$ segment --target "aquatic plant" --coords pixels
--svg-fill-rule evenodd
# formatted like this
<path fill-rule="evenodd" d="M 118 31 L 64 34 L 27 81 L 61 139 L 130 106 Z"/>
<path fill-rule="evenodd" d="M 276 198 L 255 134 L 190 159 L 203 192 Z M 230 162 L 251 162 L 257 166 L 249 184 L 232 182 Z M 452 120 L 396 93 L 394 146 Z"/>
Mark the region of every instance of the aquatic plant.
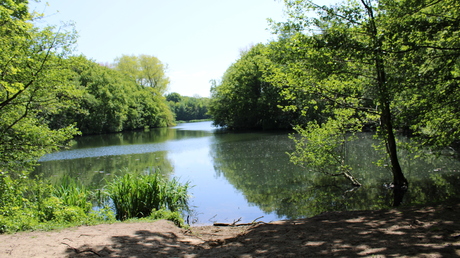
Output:
<path fill-rule="evenodd" d="M 179 212 L 188 210 L 188 196 L 187 192 L 189 188 L 189 183 L 182 184 L 176 179 L 168 180 L 163 177 L 158 171 L 146 173 L 126 173 L 122 176 L 107 184 L 106 189 L 107 195 L 113 202 L 116 212 L 116 218 L 119 220 L 124 220 L 132 218 L 138 218 L 149 217 L 154 210 L 159 210 L 166 209 L 175 212 Z"/>

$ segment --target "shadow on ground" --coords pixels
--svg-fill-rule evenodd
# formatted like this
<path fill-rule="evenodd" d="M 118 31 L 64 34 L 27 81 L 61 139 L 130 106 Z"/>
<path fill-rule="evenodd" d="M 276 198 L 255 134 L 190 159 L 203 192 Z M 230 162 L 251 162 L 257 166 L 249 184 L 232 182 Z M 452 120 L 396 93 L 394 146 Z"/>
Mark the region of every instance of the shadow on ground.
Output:
<path fill-rule="evenodd" d="M 98 257 L 460 257 L 460 203 L 452 203 L 438 206 L 381 211 L 331 212 L 307 219 L 284 221 L 258 225 L 247 229 L 245 233 L 228 238 L 216 236 L 212 237 L 212 231 L 201 232 L 198 228 L 192 228 L 191 232 L 174 232 L 158 233 L 145 230 L 137 231 L 134 236 L 112 236 L 110 246 L 88 246 L 78 248 L 79 253 L 74 249 L 68 249 L 69 257 L 93 256 Z"/>

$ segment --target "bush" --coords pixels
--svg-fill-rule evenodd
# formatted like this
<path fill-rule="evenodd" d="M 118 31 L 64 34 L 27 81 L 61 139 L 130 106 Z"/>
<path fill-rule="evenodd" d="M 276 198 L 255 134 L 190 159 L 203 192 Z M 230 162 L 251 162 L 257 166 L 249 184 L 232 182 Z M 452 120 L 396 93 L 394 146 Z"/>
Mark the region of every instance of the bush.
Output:
<path fill-rule="evenodd" d="M 75 206 L 80 208 L 86 213 L 90 211 L 92 207 L 91 201 L 89 201 L 92 194 L 85 186 L 79 183 L 75 180 L 67 176 L 65 176 L 61 181 L 59 185 L 54 187 L 54 191 L 53 195 L 61 199 L 66 206 Z"/>
<path fill-rule="evenodd" d="M 92 193 L 80 185 L 74 180 L 69 178 L 64 178 L 62 181 L 55 185 L 36 179 L 30 179 L 25 176 L 13 178 L 5 171 L 0 174 L 0 233 L 21 231 L 39 229 L 47 229 L 58 228 L 86 224 L 93 224 L 110 220 L 110 216 L 100 216 L 97 214 L 90 213 L 91 208 L 90 195 Z"/>
<path fill-rule="evenodd" d="M 107 203 L 98 210 L 92 210 L 91 196 L 97 196 L 75 180 L 68 177 L 64 178 L 55 185 L 38 179 L 31 179 L 24 176 L 12 178 L 8 173 L 0 171 L 0 233 L 42 229 L 46 230 L 73 226 L 114 222 L 116 217 L 119 221 L 131 218 L 144 218 L 148 220 L 165 219 L 173 221 L 177 226 L 183 226 L 184 222 L 180 213 L 188 209 L 188 198 L 187 191 L 189 187 L 188 183 L 182 185 L 175 179 L 168 181 L 158 173 L 146 174 L 127 174 L 122 177 L 117 178 L 107 186 L 107 196 L 111 198 L 116 210 L 116 216 Z"/>

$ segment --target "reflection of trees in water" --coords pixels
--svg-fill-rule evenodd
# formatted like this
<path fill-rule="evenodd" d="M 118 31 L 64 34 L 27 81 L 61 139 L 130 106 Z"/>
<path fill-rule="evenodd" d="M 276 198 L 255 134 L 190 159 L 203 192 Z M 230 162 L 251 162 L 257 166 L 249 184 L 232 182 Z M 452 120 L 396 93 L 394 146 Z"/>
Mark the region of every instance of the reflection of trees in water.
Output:
<path fill-rule="evenodd" d="M 212 147 L 211 154 L 213 158 L 217 175 L 223 175 L 233 186 L 244 194 L 248 202 L 257 206 L 265 212 L 273 212 L 280 216 L 285 216 L 289 218 L 309 217 L 326 211 L 345 210 L 356 210 L 390 208 L 393 203 L 393 190 L 384 187 L 385 183 L 391 182 L 391 172 L 384 168 L 378 167 L 374 164 L 380 157 L 376 151 L 368 147 L 373 140 L 371 134 L 361 134 L 358 141 L 348 144 L 347 151 L 347 161 L 353 168 L 353 174 L 364 184 L 361 188 L 353 189 L 349 181 L 339 177 L 332 177 L 295 166 L 289 162 L 286 152 L 292 151 L 293 146 L 287 135 L 273 134 L 229 134 L 216 136 L 217 141 Z M 460 172 L 454 168 L 460 168 L 459 162 L 444 158 L 432 160 L 431 155 L 424 159 L 412 159 L 410 154 L 402 152 L 401 159 L 409 179 L 410 187 L 404 199 L 403 205 L 408 205 L 435 202 L 460 194 L 460 188 L 454 187 L 460 183 Z M 437 167 L 443 167 L 442 171 L 435 171 Z"/>
<path fill-rule="evenodd" d="M 158 143 L 165 142 L 169 140 L 175 140 L 193 137 L 195 138 L 208 136 L 212 133 L 204 131 L 178 130 L 171 128 L 153 128 L 146 131 L 134 131 L 110 134 L 95 135 L 79 137 L 75 139 L 75 148 L 91 148 L 107 146 L 137 144 Z"/>
<path fill-rule="evenodd" d="M 152 169 L 157 169 L 167 177 L 173 172 L 173 167 L 171 163 L 167 158 L 167 151 L 117 156 L 106 156 L 66 160 L 56 160 L 44 162 L 33 173 L 52 180 L 58 180 L 65 175 L 69 176 L 73 178 L 77 178 L 86 186 L 92 188 L 99 188 L 105 185 L 107 180 L 111 180 L 116 175 L 121 175 L 127 172 L 140 172 Z"/>
<path fill-rule="evenodd" d="M 102 186 L 115 175 L 121 175 L 127 172 L 132 172 L 145 171 L 149 169 L 159 169 L 164 176 L 169 176 L 173 171 L 173 167 L 170 160 L 167 159 L 167 150 L 149 153 L 133 154 L 117 156 L 105 156 L 75 159 L 57 160 L 42 162 L 40 166 L 35 170 L 34 175 L 41 175 L 46 178 L 56 181 L 65 175 L 78 179 L 85 185 L 91 188 L 97 188 Z M 119 133 L 87 136 L 76 138 L 74 148 L 93 148 L 109 146 L 114 146 L 138 144 L 149 144 L 162 143 L 171 140 L 177 140 L 191 138 L 208 137 L 212 132 L 196 130 L 179 130 L 172 128 L 154 128 L 147 131 L 135 131 Z"/>

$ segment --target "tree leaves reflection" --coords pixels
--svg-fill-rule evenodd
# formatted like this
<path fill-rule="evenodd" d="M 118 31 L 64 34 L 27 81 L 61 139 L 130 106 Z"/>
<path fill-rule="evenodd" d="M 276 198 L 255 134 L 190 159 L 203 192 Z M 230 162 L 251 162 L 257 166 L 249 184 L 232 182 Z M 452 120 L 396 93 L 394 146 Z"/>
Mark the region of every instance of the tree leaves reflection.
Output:
<path fill-rule="evenodd" d="M 242 134 L 223 134 L 216 137 L 217 141 L 212 147 L 211 153 L 217 176 L 223 176 L 238 190 L 242 192 L 249 203 L 257 206 L 266 213 L 274 213 L 281 217 L 293 218 L 310 217 L 323 212 L 345 210 L 356 210 L 383 209 L 392 207 L 396 198 L 392 189 L 385 187 L 386 183 L 391 182 L 391 172 L 385 167 L 379 167 L 375 165 L 380 156 L 374 149 L 366 146 L 372 146 L 373 139 L 372 134 L 360 134 L 357 141 L 348 143 L 347 150 L 348 154 L 347 161 L 353 168 L 353 173 L 364 185 L 359 188 L 353 188 L 348 181 L 340 177 L 332 177 L 295 166 L 289 162 L 289 156 L 285 153 L 291 151 L 294 147 L 287 134 L 279 133 L 244 133 Z M 434 159 L 430 156 L 423 158 L 414 159 L 414 153 L 407 153 L 401 152 L 401 159 L 411 183 L 411 187 L 402 201 L 402 205 L 410 205 L 431 203 L 445 200 L 460 194 L 460 190 L 456 186 L 460 181 L 459 162 L 445 157 Z M 442 171 L 437 171 L 436 167 L 443 167 Z"/>

